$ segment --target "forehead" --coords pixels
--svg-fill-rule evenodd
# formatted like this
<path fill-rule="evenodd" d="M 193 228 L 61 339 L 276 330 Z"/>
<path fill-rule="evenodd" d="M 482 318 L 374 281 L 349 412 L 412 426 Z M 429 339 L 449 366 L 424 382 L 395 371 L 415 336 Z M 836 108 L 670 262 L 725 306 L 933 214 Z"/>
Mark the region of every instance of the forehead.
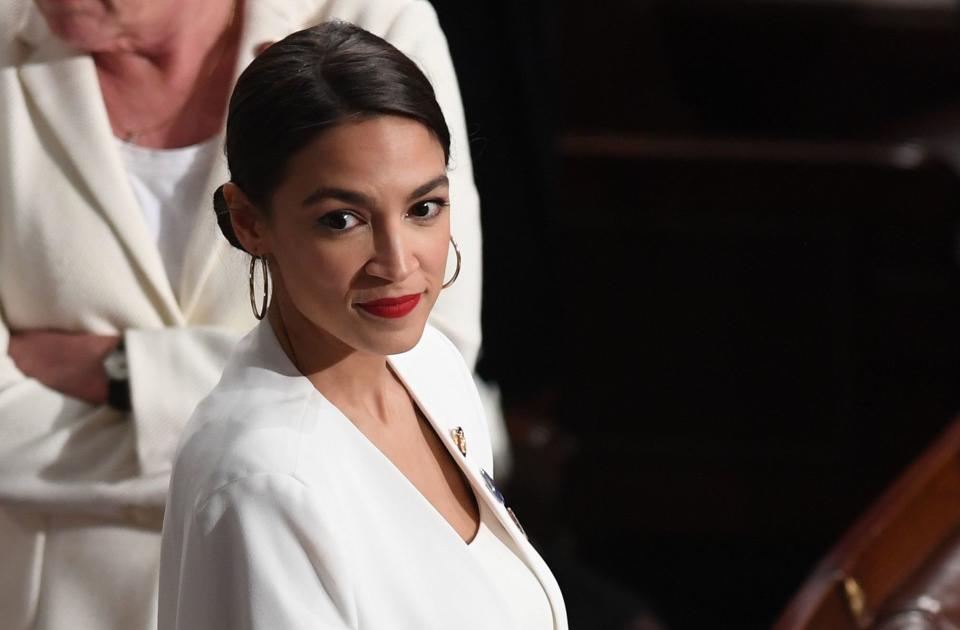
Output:
<path fill-rule="evenodd" d="M 293 157 L 288 166 L 286 176 L 278 192 L 310 192 L 319 185 L 334 186 L 356 190 L 375 198 L 395 194 L 406 195 L 415 188 L 445 172 L 444 153 L 439 141 L 427 127 L 417 121 L 395 116 L 379 116 L 371 118 L 343 123 L 324 132 Z"/>

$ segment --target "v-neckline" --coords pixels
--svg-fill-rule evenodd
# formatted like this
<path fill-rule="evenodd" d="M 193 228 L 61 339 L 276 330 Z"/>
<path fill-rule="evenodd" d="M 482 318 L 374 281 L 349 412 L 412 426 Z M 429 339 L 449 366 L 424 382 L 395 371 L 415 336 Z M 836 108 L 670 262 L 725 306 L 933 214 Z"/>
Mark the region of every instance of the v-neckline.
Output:
<path fill-rule="evenodd" d="M 332 408 L 343 423 L 348 426 L 347 430 L 353 433 L 375 453 L 377 457 L 395 473 L 436 517 L 440 520 L 465 549 L 474 541 L 479 533 L 483 499 L 462 454 L 454 451 L 452 447 L 439 431 L 437 424 L 403 378 L 399 370 L 388 355 L 386 364 L 412 401 L 419 424 L 421 415 L 429 428 L 437 438 L 463 478 L 467 488 L 477 505 L 478 517 L 477 526 L 469 541 L 463 538 L 451 522 L 427 497 L 420 489 L 393 461 L 375 442 L 371 439 L 335 404 L 310 382 L 306 376 L 301 375 L 310 385 L 316 395 Z"/>
<path fill-rule="evenodd" d="M 284 350 L 271 324 L 266 320 L 259 325 L 265 326 L 269 341 L 274 347 L 277 358 L 285 364 L 287 377 L 300 380 L 311 394 L 316 396 L 331 408 L 344 424 L 348 426 L 347 431 L 352 432 L 405 483 L 424 505 L 435 514 L 466 551 L 469 544 L 419 489 L 349 418 L 346 414 L 323 394 L 310 379 L 298 370 Z M 486 502 L 490 512 L 503 526 L 509 532 L 505 515 L 499 513 L 493 498 L 477 474 L 471 469 L 468 456 L 459 452 L 451 440 L 445 438 L 437 421 L 431 414 L 430 410 L 411 385 L 392 355 L 386 355 L 387 366 L 407 393 L 415 407 L 423 416 L 461 472 L 479 507 L 481 502 Z M 510 533 L 515 546 L 521 550 L 522 545 L 520 540 Z M 475 539 L 477 531 L 471 539 Z"/>

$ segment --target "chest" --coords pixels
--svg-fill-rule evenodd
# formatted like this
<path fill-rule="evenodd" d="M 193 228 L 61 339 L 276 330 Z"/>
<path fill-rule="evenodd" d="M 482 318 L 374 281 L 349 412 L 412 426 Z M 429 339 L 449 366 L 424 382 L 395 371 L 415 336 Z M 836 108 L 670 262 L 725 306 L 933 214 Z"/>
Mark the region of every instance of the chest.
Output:
<path fill-rule="evenodd" d="M 392 423 L 388 427 L 360 425 L 361 432 L 384 456 L 410 484 L 465 542 L 471 540 L 477 531 L 480 515 L 476 499 L 461 469 L 427 420 L 412 407 L 404 413 L 403 421 Z"/>
<path fill-rule="evenodd" d="M 97 69 L 97 79 L 113 132 L 117 137 L 131 140 L 143 146 L 164 148 L 190 146 L 217 134 L 223 123 L 227 103 L 232 87 L 232 72 L 236 59 L 236 48 L 232 46 L 228 49 L 220 46 L 215 61 L 204 63 L 201 58 L 175 74 L 161 72 L 147 62 L 142 61 L 140 71 L 121 76 Z"/>
<path fill-rule="evenodd" d="M 441 502 L 414 478 L 416 469 L 443 468 L 438 461 L 425 466 L 422 461 L 406 466 L 401 458 L 395 463 L 358 432 L 350 431 L 354 448 L 344 449 L 336 462 L 327 459 L 324 475 L 329 481 L 336 477 L 338 500 L 335 505 L 342 520 L 336 529 L 340 542 L 351 560 L 351 587 L 360 628 L 435 628 L 527 630 L 514 614 L 514 593 L 505 592 L 500 574 L 489 569 L 482 556 L 486 551 L 466 545 L 464 539 L 476 535 L 479 519 L 458 532 Z M 530 574 L 540 602 L 544 603 L 544 587 Z M 441 480 L 437 485 L 441 494 L 454 495 L 450 484 Z M 514 542 L 511 547 L 502 549 L 504 555 L 517 553 Z M 548 627 L 553 627 L 549 618 L 550 604 L 545 602 Z"/>

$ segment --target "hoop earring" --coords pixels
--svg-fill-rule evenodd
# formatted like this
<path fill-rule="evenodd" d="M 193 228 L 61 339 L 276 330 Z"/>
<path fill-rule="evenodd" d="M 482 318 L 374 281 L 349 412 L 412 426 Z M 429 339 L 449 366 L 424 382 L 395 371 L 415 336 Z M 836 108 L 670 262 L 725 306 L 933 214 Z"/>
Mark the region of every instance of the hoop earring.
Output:
<path fill-rule="evenodd" d="M 269 280 L 268 265 L 265 257 L 261 256 L 252 256 L 249 271 L 249 291 L 251 308 L 256 319 L 261 320 L 265 317 L 268 308 Z M 262 304 L 259 309 L 256 303 L 254 282 L 255 276 L 256 264 L 258 260 L 262 263 L 263 293 Z"/>
<path fill-rule="evenodd" d="M 452 285 L 457 279 L 460 273 L 462 260 L 461 257 L 461 253 L 457 243 L 451 235 L 450 242 L 453 246 L 456 256 L 456 260 L 457 264 L 455 272 L 451 279 L 443 284 L 441 288 L 445 289 Z"/>

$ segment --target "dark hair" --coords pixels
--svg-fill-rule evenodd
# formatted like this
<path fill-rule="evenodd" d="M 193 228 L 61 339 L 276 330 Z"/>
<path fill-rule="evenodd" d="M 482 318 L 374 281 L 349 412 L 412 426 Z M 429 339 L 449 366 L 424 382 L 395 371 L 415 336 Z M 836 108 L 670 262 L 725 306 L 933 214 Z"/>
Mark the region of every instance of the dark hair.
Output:
<path fill-rule="evenodd" d="M 450 135 L 432 86 L 416 64 L 388 42 L 354 25 L 340 21 L 331 21 L 294 33 L 270 46 L 249 65 L 240 76 L 230 99 L 226 131 L 226 153 L 232 181 L 263 211 L 270 211 L 270 198 L 284 177 L 289 159 L 326 130 L 348 120 L 358 120 L 379 115 L 396 115 L 416 120 L 433 132 L 443 148 L 445 159 L 449 159 Z M 233 246 L 243 249 L 234 232 L 221 186 L 214 194 L 214 207 L 220 229 Z"/>

